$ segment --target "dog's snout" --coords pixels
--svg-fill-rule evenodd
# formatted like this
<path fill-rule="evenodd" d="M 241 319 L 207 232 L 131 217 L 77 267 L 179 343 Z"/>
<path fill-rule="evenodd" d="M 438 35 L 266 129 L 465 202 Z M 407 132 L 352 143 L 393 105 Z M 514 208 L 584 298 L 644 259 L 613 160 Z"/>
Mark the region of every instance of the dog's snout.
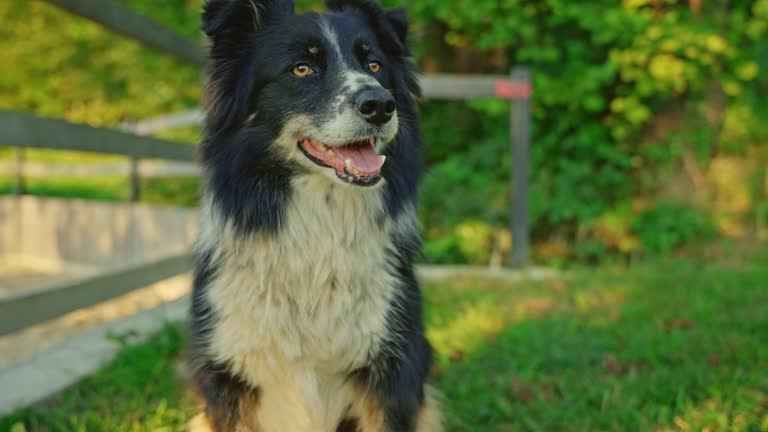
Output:
<path fill-rule="evenodd" d="M 360 93 L 356 100 L 356 106 L 359 113 L 365 118 L 367 122 L 380 126 L 391 120 L 395 112 L 396 106 L 394 98 L 387 91 L 383 90 L 367 90 Z"/>

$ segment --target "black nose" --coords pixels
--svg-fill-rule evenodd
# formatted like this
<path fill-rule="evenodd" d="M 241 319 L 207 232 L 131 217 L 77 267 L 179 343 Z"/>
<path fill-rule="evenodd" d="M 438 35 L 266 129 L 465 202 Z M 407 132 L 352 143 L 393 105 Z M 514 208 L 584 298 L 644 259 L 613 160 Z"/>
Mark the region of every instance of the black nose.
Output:
<path fill-rule="evenodd" d="M 356 99 L 356 106 L 358 110 L 366 120 L 368 122 L 379 126 L 388 122 L 394 116 L 396 105 L 394 100 L 388 91 L 383 90 L 366 90 L 360 93 Z"/>

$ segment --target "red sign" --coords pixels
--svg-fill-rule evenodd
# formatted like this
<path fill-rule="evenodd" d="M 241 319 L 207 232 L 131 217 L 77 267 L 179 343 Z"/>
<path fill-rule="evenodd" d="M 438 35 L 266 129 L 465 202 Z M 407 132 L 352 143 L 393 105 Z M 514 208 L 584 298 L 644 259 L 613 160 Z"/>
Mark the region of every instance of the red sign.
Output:
<path fill-rule="evenodd" d="M 517 81 L 502 79 L 500 79 L 495 82 L 495 96 L 501 99 L 526 99 L 531 97 L 533 90 L 531 84 L 525 81 Z"/>

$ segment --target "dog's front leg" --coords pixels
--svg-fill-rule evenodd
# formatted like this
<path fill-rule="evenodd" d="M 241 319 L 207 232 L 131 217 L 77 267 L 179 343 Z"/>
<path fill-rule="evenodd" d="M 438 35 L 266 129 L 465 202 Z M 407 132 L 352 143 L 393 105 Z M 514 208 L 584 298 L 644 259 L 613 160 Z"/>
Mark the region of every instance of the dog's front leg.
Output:
<path fill-rule="evenodd" d="M 259 390 L 251 387 L 244 382 L 222 368 L 211 366 L 205 366 L 195 373 L 194 379 L 200 394 L 204 400 L 205 412 L 189 425 L 189 432 L 261 432 L 257 424 L 257 414 L 259 398 Z"/>
<path fill-rule="evenodd" d="M 440 410 L 434 393 L 425 383 L 431 356 L 431 349 L 422 335 L 414 336 L 409 340 L 400 342 L 396 354 L 388 353 L 362 374 L 365 394 L 360 400 L 361 407 L 358 411 L 360 418 L 358 432 L 438 432 L 442 431 Z"/>

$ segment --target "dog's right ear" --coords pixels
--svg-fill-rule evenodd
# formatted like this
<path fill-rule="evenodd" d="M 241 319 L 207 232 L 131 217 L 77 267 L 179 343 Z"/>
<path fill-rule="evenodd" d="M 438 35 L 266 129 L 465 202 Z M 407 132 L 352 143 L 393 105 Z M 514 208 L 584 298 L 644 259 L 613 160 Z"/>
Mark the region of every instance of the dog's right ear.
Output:
<path fill-rule="evenodd" d="M 294 7 L 292 0 L 208 0 L 205 4 L 202 16 L 202 29 L 211 40 L 208 79 L 204 97 L 207 117 L 207 127 L 212 130 L 221 131 L 235 128 L 242 124 L 248 114 L 249 102 L 253 88 L 253 61 L 247 54 L 249 36 L 259 32 L 265 27 L 281 18 L 293 15 Z"/>
<path fill-rule="evenodd" d="M 221 37 L 232 36 L 240 36 L 259 31 L 270 22 L 283 16 L 293 15 L 294 11 L 294 0 L 208 0 L 204 5 L 202 17 L 202 30 L 211 38 L 215 40 Z"/>

